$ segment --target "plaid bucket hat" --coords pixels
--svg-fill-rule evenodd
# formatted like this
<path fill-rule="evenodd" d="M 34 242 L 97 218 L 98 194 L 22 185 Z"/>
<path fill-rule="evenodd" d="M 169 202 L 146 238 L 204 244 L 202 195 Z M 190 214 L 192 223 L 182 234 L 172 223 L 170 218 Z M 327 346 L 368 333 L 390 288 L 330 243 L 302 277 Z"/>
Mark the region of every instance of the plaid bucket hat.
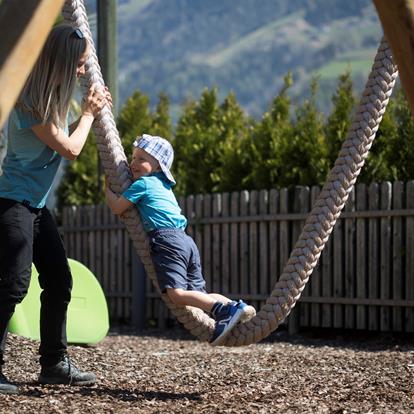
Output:
<path fill-rule="evenodd" d="M 157 136 L 152 136 L 147 134 L 143 134 L 142 137 L 138 137 L 135 141 L 133 145 L 136 148 L 140 148 L 155 158 L 159 163 L 162 171 L 166 177 L 172 184 L 176 184 L 175 180 L 170 171 L 173 162 L 174 156 L 174 152 L 171 144 L 165 139 L 161 137 Z"/>

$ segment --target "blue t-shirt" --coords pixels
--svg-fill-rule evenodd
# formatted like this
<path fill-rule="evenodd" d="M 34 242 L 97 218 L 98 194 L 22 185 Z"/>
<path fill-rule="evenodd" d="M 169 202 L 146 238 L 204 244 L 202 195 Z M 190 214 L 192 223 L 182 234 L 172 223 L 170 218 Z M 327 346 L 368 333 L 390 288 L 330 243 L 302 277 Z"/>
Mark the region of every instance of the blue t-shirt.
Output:
<path fill-rule="evenodd" d="M 41 141 L 32 130 L 31 127 L 42 122 L 30 114 L 14 107 L 9 117 L 7 144 L 7 153 L 2 165 L 3 173 L 0 177 L 0 197 L 15 200 L 21 202 L 29 203 L 31 207 L 40 208 L 44 207 L 48 195 L 62 158 L 59 154 Z M 65 133 L 69 133 L 67 124 L 65 127 Z"/>
<path fill-rule="evenodd" d="M 172 190 L 171 191 L 172 184 L 165 178 L 163 173 L 159 172 L 144 176 L 135 181 L 123 194 L 126 199 L 135 204 L 140 214 L 143 225 L 146 232 L 162 228 L 175 228 L 184 229 L 187 224 L 186 218 L 181 214 L 181 210 L 179 206 Z"/>

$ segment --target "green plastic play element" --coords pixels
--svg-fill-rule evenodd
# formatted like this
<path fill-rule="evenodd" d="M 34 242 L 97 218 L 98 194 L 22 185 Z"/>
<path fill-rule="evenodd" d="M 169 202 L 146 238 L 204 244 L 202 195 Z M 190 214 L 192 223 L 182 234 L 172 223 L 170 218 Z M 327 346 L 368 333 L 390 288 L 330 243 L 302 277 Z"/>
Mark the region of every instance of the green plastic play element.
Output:
<path fill-rule="evenodd" d="M 69 264 L 72 274 L 73 280 L 72 297 L 68 308 L 67 325 L 67 335 L 69 343 L 92 344 L 98 343 L 106 336 L 109 329 L 109 320 L 107 304 L 103 291 L 99 283 L 91 271 L 81 263 L 69 258 Z M 28 293 L 24 300 L 20 304 L 16 306 L 15 312 L 9 323 L 9 332 L 32 339 L 40 340 L 40 328 L 39 324 L 40 316 L 40 297 L 41 289 L 38 282 L 38 272 L 33 264 L 31 281 Z"/>

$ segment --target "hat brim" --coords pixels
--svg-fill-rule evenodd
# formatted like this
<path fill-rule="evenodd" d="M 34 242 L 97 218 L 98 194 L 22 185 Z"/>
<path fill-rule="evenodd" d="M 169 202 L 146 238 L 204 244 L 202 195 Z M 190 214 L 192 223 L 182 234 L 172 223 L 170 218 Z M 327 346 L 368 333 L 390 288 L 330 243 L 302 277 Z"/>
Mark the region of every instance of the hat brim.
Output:
<path fill-rule="evenodd" d="M 176 184 L 176 182 L 169 169 L 164 165 L 160 163 L 160 168 L 161 166 L 162 171 L 166 177 L 172 184 Z"/>

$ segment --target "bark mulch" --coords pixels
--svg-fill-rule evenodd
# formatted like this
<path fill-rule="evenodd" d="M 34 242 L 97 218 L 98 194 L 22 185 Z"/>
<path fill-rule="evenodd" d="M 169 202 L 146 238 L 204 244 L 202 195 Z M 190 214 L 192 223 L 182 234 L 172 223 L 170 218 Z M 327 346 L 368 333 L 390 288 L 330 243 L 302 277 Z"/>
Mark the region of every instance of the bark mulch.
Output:
<path fill-rule="evenodd" d="M 414 338 L 356 337 L 354 333 L 342 337 L 310 334 L 291 336 L 282 331 L 272 335 L 271 340 L 241 348 L 214 348 L 194 340 L 178 329 L 161 333 L 148 332 L 144 335 L 113 333 L 95 347 L 70 346 L 70 355 L 80 368 L 95 371 L 100 383 L 91 387 L 39 386 L 36 382 L 39 368 L 37 353 L 38 343 L 13 335 L 9 335 L 7 351 L 8 362 L 4 370 L 7 376 L 20 386 L 20 394 L 12 396 L 0 395 L 0 413 L 241 413 L 247 412 L 262 413 L 276 412 L 285 413 L 414 413 Z"/>

